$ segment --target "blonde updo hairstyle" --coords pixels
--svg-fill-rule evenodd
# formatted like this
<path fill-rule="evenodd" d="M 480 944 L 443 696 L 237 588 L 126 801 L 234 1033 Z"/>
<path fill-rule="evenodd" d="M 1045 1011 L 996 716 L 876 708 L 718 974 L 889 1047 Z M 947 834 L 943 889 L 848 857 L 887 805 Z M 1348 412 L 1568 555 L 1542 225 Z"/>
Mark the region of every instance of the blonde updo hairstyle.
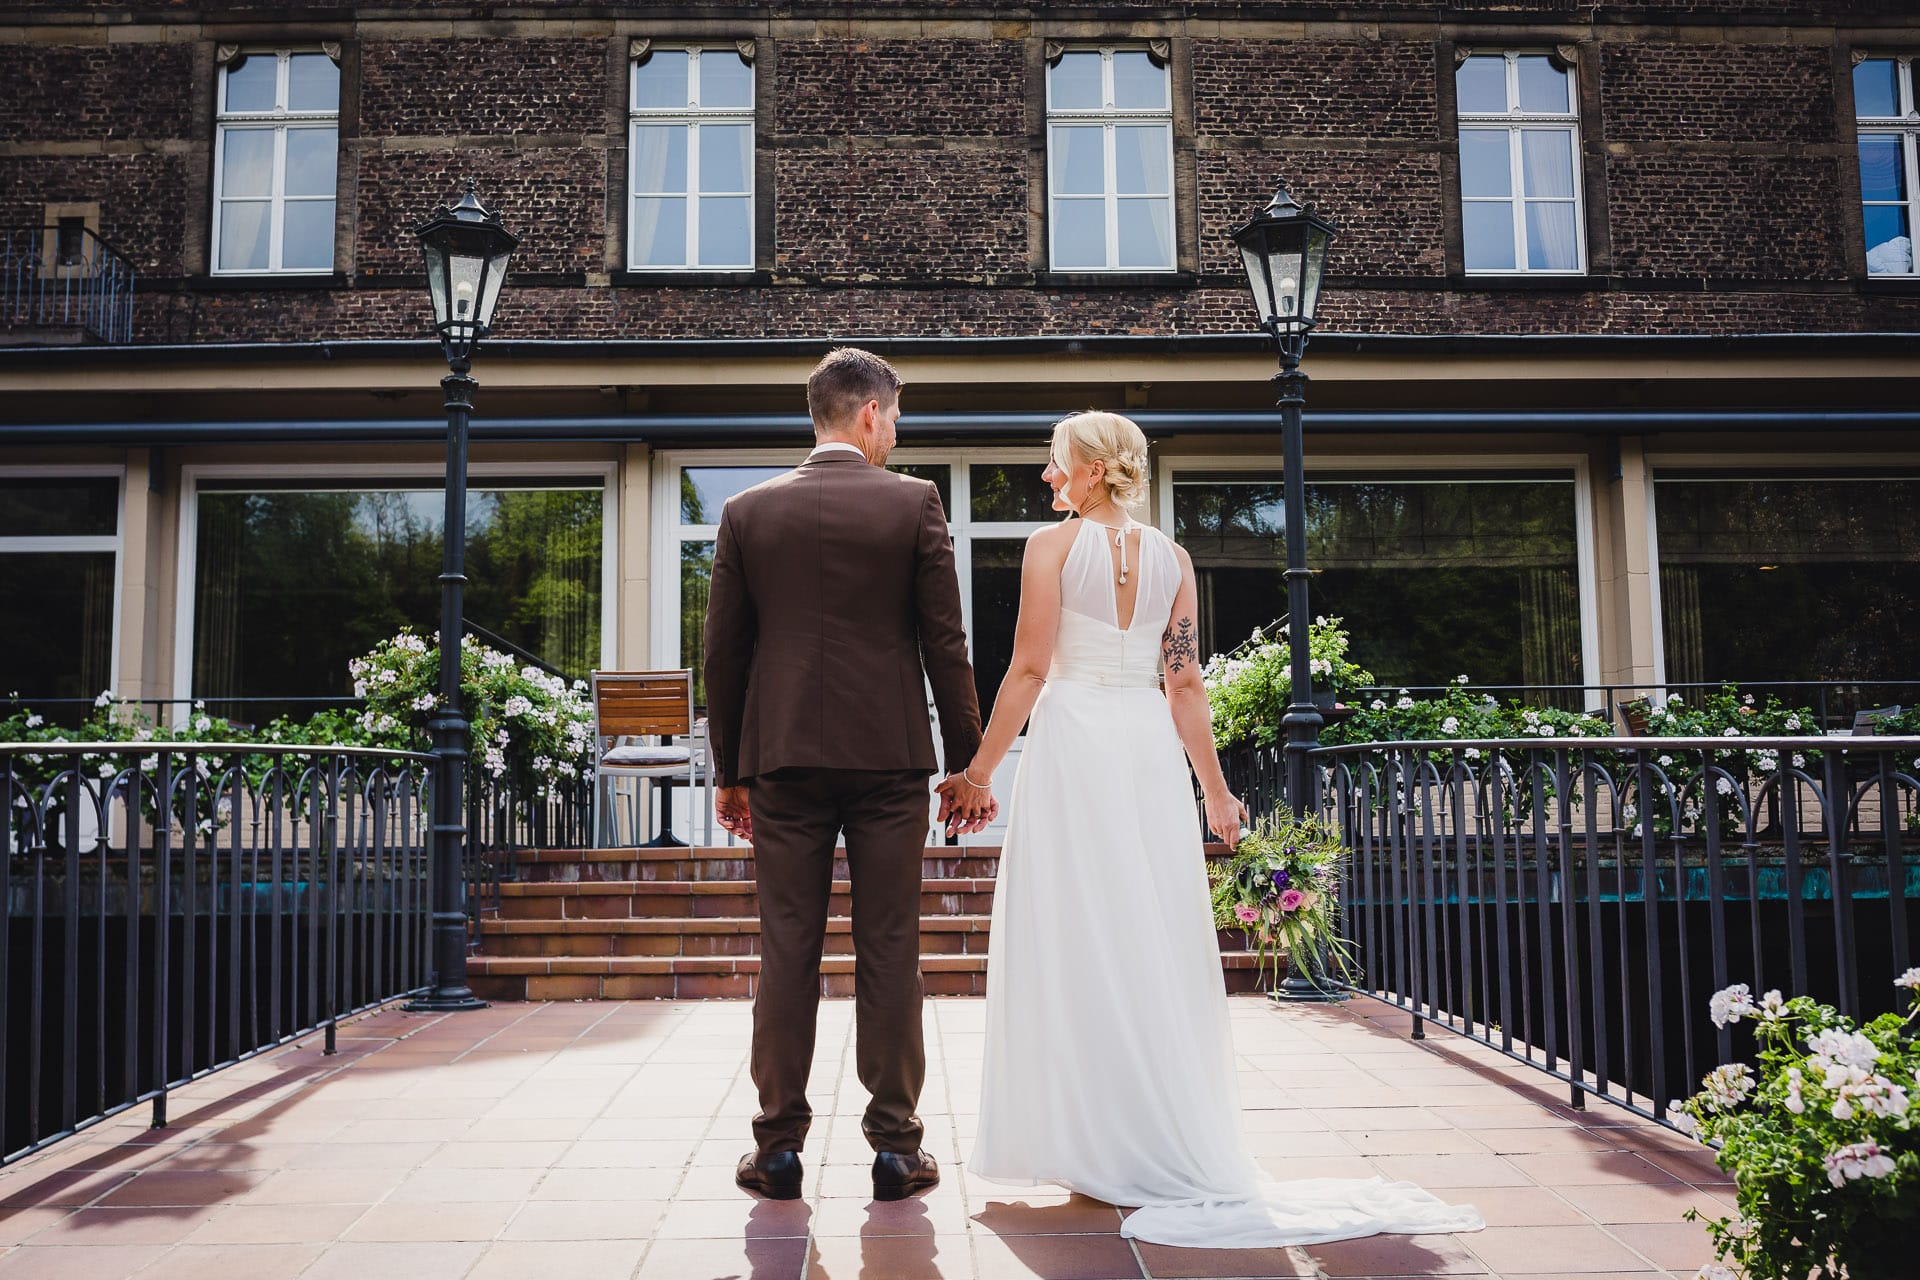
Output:
<path fill-rule="evenodd" d="M 1148 441 L 1137 424 L 1124 416 L 1104 411 L 1087 411 L 1068 416 L 1055 425 L 1052 440 L 1054 456 L 1084 463 L 1104 463 L 1104 484 L 1112 501 L 1126 509 L 1138 508 L 1147 501 L 1149 480 Z"/>

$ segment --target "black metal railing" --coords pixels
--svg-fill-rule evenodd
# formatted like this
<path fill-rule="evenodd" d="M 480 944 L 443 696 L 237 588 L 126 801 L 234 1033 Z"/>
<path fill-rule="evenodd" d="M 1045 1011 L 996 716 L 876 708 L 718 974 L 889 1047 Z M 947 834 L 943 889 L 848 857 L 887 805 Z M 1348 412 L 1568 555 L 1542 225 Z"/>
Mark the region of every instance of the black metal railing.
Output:
<path fill-rule="evenodd" d="M 131 1107 L 151 1102 L 155 1126 L 165 1125 L 167 1093 L 187 1081 L 324 1027 L 330 1053 L 338 1018 L 421 989 L 429 980 L 428 756 L 382 749 L 152 742 L 0 743 L 0 847 L 7 859 L 7 900 L 0 914 L 0 1162 L 17 1158 Z"/>
<path fill-rule="evenodd" d="M 0 335 L 68 332 L 110 343 L 131 342 L 135 272 L 123 258 L 93 232 L 81 225 L 66 223 L 57 226 L 0 228 Z"/>
<path fill-rule="evenodd" d="M 1720 692 L 1730 684 L 1743 694 L 1778 697 L 1784 706 L 1813 710 L 1815 730 L 1849 728 L 1858 712 L 1893 705 L 1913 706 L 1920 703 L 1920 679 L 1878 680 L 1850 679 L 1692 682 L 1657 685 L 1625 683 L 1604 684 L 1426 685 L 1369 685 L 1339 692 L 1343 702 L 1363 707 L 1378 699 L 1390 705 L 1403 695 L 1426 699 L 1462 690 L 1474 696 L 1487 695 L 1500 702 L 1594 714 L 1612 723 L 1631 726 L 1629 708 L 1646 700 L 1680 696 L 1691 702 Z"/>
<path fill-rule="evenodd" d="M 1705 1069 L 1751 1050 L 1744 1028 L 1714 1027 L 1708 1013 L 1711 994 L 1733 983 L 1817 997 L 1863 1019 L 1895 1007 L 1893 978 L 1911 966 L 1920 907 L 1920 737 L 1453 740 L 1363 744 L 1315 749 L 1313 806 L 1340 831 L 1350 851 L 1342 886 L 1343 932 L 1354 948 L 1351 987 L 1409 1010 L 1416 1035 L 1431 1021 L 1566 1080 L 1575 1107 L 1591 1092 L 1660 1119 L 1668 1099 L 1692 1093 Z M 1285 806 L 1281 747 L 1223 752 L 1230 780 L 1258 811 Z"/>
<path fill-rule="evenodd" d="M 536 849 L 582 849 L 592 847 L 592 784 L 582 778 L 560 786 L 541 786 L 519 760 L 509 759 L 506 771 L 498 778 L 487 778 L 483 771 L 470 770 L 467 792 L 467 908 L 471 941 L 478 941 L 478 922 L 483 914 L 500 909 L 500 885 L 518 879 L 519 853 Z"/>

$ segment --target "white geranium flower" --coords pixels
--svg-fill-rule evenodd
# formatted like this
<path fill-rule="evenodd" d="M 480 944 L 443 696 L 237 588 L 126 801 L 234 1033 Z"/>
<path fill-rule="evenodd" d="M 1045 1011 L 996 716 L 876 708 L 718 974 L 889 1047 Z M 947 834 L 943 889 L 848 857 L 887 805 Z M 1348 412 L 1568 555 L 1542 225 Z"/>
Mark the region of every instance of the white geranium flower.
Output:
<path fill-rule="evenodd" d="M 1728 737 L 1742 736 L 1738 727 L 1729 727 L 1723 731 L 1721 736 Z"/>
<path fill-rule="evenodd" d="M 1896 988 L 1915 989 L 1920 989 L 1920 967 L 1914 967 L 1907 970 L 1893 981 Z"/>
<path fill-rule="evenodd" d="M 1457 717 L 1452 716 L 1448 716 L 1443 722 L 1441 726 L 1441 733 L 1451 735 L 1459 732 L 1460 725 Z"/>
<path fill-rule="evenodd" d="M 1370 704 L 1370 709 L 1377 712 L 1387 709 L 1387 704 L 1381 699 L 1376 698 Z"/>
<path fill-rule="evenodd" d="M 1673 763 L 1672 756 L 1663 754 L 1657 758 L 1657 764 L 1664 768 L 1671 767 Z"/>
<path fill-rule="evenodd" d="M 1681 1108 L 1683 1104 L 1678 1098 L 1669 1102 L 1665 1115 L 1667 1123 L 1685 1135 L 1696 1138 L 1700 1137 L 1700 1126 L 1693 1116 Z"/>
<path fill-rule="evenodd" d="M 104 779 L 111 778 L 115 775 L 115 766 L 111 763 L 103 763 L 98 768 L 98 776 Z"/>
<path fill-rule="evenodd" d="M 1394 705 L 1395 709 L 1404 710 L 1414 707 L 1415 703 L 1411 697 L 1403 695 L 1397 699 Z"/>
<path fill-rule="evenodd" d="M 1716 788 L 1719 794 L 1724 795 L 1732 795 L 1735 789 L 1731 780 L 1723 776 L 1717 779 Z"/>
<path fill-rule="evenodd" d="M 1789 1112 L 1796 1115 L 1803 1114 L 1805 1110 L 1803 1092 L 1805 1081 L 1802 1073 L 1798 1067 L 1787 1069 L 1787 1090 L 1783 1105 Z"/>
<path fill-rule="evenodd" d="M 1802 723 L 1797 716 L 1789 716 L 1784 723 L 1785 729 L 1790 732 L 1796 732 L 1800 731 L 1802 727 Z"/>
<path fill-rule="evenodd" d="M 1871 1070 L 1880 1057 L 1880 1051 L 1869 1038 L 1860 1033 L 1830 1029 L 1815 1033 L 1807 1038 L 1807 1046 L 1811 1054 L 1839 1065 L 1856 1069 L 1863 1072 Z"/>
<path fill-rule="evenodd" d="M 1804 769 L 1808 763 L 1804 754 L 1794 753 L 1791 758 L 1792 766 L 1797 769 Z"/>
<path fill-rule="evenodd" d="M 111 690 L 107 689 L 98 694 L 94 700 L 94 706 L 97 708 L 103 708 L 111 704 L 113 700 L 113 694 Z"/>
<path fill-rule="evenodd" d="M 41 726 L 44 722 L 42 717 L 35 713 L 29 713 L 25 720 L 25 726 L 28 728 L 36 728 Z"/>
<path fill-rule="evenodd" d="M 1750 1067 L 1744 1063 L 1731 1063 L 1717 1067 L 1703 1079 L 1703 1087 L 1715 1109 L 1724 1112 L 1733 1110 L 1752 1093 L 1756 1080 Z"/>
<path fill-rule="evenodd" d="M 1476 748 L 1468 748 L 1463 752 L 1466 759 L 1480 759 L 1482 755 L 1481 749 Z"/>
<path fill-rule="evenodd" d="M 1742 699 L 1742 704 L 1746 706 L 1753 706 L 1755 701 L 1753 693 L 1746 693 Z"/>
<path fill-rule="evenodd" d="M 421 711 L 430 710 L 435 706 L 436 696 L 430 692 L 417 696 L 410 704 L 412 709 Z"/>
<path fill-rule="evenodd" d="M 210 730 L 211 726 L 211 718 L 204 716 L 198 716 L 193 722 L 193 729 L 197 732 L 206 732 Z"/>
<path fill-rule="evenodd" d="M 393 684 L 398 683 L 400 678 L 398 672 L 391 669 L 383 669 L 379 674 L 378 679 L 380 683 L 387 684 Z"/>
<path fill-rule="evenodd" d="M 1710 1018 L 1716 1027 L 1725 1027 L 1755 1012 L 1750 989 L 1746 983 L 1733 985 L 1713 995 L 1710 1000 Z"/>
<path fill-rule="evenodd" d="M 1863 1178 L 1879 1179 L 1891 1175 L 1895 1168 L 1893 1160 L 1874 1142 L 1870 1140 L 1840 1147 L 1828 1153 L 1824 1160 L 1830 1183 L 1836 1187 L 1844 1186 L 1847 1181 Z"/>
<path fill-rule="evenodd" d="M 1463 673 L 1455 676 L 1455 683 L 1463 686 L 1469 684 L 1469 676 Z"/>
<path fill-rule="evenodd" d="M 1761 998 L 1757 1007 L 1758 1016 L 1764 1021 L 1776 1021 L 1784 1015 L 1785 1001 L 1781 992 L 1777 989 L 1769 989 Z"/>
<path fill-rule="evenodd" d="M 533 703 L 523 695 L 513 695 L 507 699 L 503 709 L 503 714 L 510 718 L 522 715 L 533 709 Z"/>

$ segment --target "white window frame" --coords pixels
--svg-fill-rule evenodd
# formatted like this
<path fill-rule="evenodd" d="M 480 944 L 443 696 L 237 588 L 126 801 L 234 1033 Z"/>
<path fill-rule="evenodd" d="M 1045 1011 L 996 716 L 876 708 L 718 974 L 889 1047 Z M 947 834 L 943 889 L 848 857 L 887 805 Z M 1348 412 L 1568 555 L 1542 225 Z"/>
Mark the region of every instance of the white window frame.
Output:
<path fill-rule="evenodd" d="M 119 465 L 24 465 L 0 467 L 0 479 L 90 479 L 113 478 L 116 482 L 115 532 L 109 535 L 0 536 L 0 555 L 110 551 L 114 557 L 112 588 L 113 595 L 109 663 L 109 688 L 118 693 L 121 683 L 121 633 L 125 563 L 124 546 L 126 515 L 126 468 Z"/>
<path fill-rule="evenodd" d="M 346 491 L 439 490 L 445 481 L 445 465 L 434 463 L 310 463 L 277 465 L 231 464 L 184 465 L 181 469 L 174 606 L 173 691 L 177 700 L 174 724 L 184 724 L 196 694 L 192 689 L 199 495 L 203 481 L 219 480 L 221 492 L 249 483 L 279 486 L 290 480 L 312 479 L 316 485 L 303 491 Z M 603 670 L 617 667 L 619 519 L 618 463 L 597 461 L 511 462 L 469 463 L 469 489 L 485 489 L 488 478 L 553 480 L 555 486 L 600 487 L 602 497 L 601 639 L 599 665 Z"/>
<path fill-rule="evenodd" d="M 1468 112 L 1460 109 L 1456 100 L 1456 157 L 1459 153 L 1459 134 L 1469 131 L 1508 132 L 1509 197 L 1472 197 L 1465 195 L 1464 164 L 1461 160 L 1459 194 L 1463 227 L 1467 205 L 1501 203 L 1511 207 L 1514 230 L 1515 266 L 1511 268 L 1476 267 L 1465 260 L 1466 249 L 1463 235 L 1463 268 L 1469 276 L 1577 277 L 1588 273 L 1579 106 L 1579 75 L 1577 66 L 1566 67 L 1569 110 L 1564 113 L 1523 112 L 1519 106 L 1519 58 L 1549 56 L 1543 49 L 1469 50 L 1469 57 L 1504 57 L 1508 111 L 1497 113 Z M 1573 193 L 1570 197 L 1529 197 L 1525 193 L 1521 138 L 1523 131 L 1559 131 L 1569 134 Z M 1572 205 L 1577 265 L 1568 269 L 1528 268 L 1528 245 L 1525 212 L 1528 204 L 1568 204 Z"/>
<path fill-rule="evenodd" d="M 1472 473 L 1469 479 L 1500 481 L 1499 471 L 1563 474 L 1572 481 L 1575 522 L 1577 592 L 1580 612 L 1581 682 L 1591 691 L 1600 688 L 1598 596 L 1594 518 L 1590 460 L 1582 454 L 1538 454 L 1490 458 L 1465 455 L 1316 455 L 1311 460 L 1310 483 L 1367 480 L 1391 471 L 1421 482 L 1443 483 L 1458 477 L 1448 473 Z M 1161 460 L 1156 479 L 1157 526 L 1170 538 L 1175 538 L 1174 488 L 1180 473 L 1230 474 L 1239 481 L 1279 483 L 1285 470 L 1280 455 L 1264 455 L 1180 456 Z"/>
<path fill-rule="evenodd" d="M 627 137 L 626 256 L 628 272 L 670 273 L 751 271 L 756 254 L 756 161 L 758 148 L 755 113 L 759 87 L 756 63 L 744 60 L 752 89 L 752 101 L 747 107 L 707 108 L 699 105 L 700 62 L 708 53 L 740 58 L 736 46 L 674 45 L 657 48 L 654 52 L 686 52 L 689 56 L 688 90 L 690 100 L 685 108 L 638 107 L 637 88 L 642 61 L 634 60 L 629 67 L 629 116 Z M 682 262 L 675 264 L 650 264 L 637 261 L 634 231 L 636 200 L 653 196 L 680 196 L 686 204 L 686 242 Z M 702 192 L 699 171 L 699 131 L 702 125 L 744 126 L 748 130 L 749 150 L 746 191 Z M 685 191 L 640 191 L 637 187 L 638 150 L 635 131 L 641 126 L 681 126 L 687 131 Z M 710 196 L 731 199 L 746 198 L 748 210 L 745 258 L 738 263 L 700 263 L 698 202 Z"/>
<path fill-rule="evenodd" d="M 326 267 L 289 268 L 281 266 L 285 208 L 288 203 L 316 203 L 324 197 L 285 195 L 287 130 L 298 128 L 333 128 L 335 136 L 335 173 L 332 193 L 324 198 L 338 213 L 339 100 L 331 111 L 292 111 L 287 108 L 291 59 L 295 54 L 330 56 L 316 46 L 250 51 L 249 58 L 277 58 L 275 109 L 263 112 L 229 112 L 226 106 L 229 66 L 220 66 L 216 79 L 216 125 L 214 151 L 212 236 L 209 255 L 214 276 L 328 275 L 334 272 L 331 247 Z M 274 133 L 273 161 L 268 193 L 269 250 L 266 267 L 226 267 L 220 261 L 223 211 L 229 200 L 224 193 L 224 158 L 226 137 L 230 131 L 269 131 Z M 257 203 L 260 197 L 238 197 L 235 202 Z"/>
<path fill-rule="evenodd" d="M 1047 184 L 1048 259 L 1051 270 L 1073 273 L 1168 274 L 1178 270 L 1179 246 L 1178 208 L 1175 192 L 1173 134 L 1173 83 L 1170 63 L 1159 67 L 1167 79 L 1166 107 L 1153 109 L 1124 109 L 1113 106 L 1113 55 L 1117 53 L 1150 53 L 1146 45 L 1119 45 L 1067 48 L 1067 54 L 1100 53 L 1102 66 L 1102 107 L 1098 109 L 1063 109 L 1053 105 L 1053 65 L 1045 68 Z M 1163 266 L 1120 265 L 1119 261 L 1119 196 L 1117 185 L 1116 126 L 1126 124 L 1165 124 L 1167 189 L 1165 195 L 1127 196 L 1134 200 L 1164 199 L 1168 217 L 1170 260 Z M 1060 200 L 1088 201 L 1093 198 L 1083 194 L 1063 196 L 1056 193 L 1056 156 L 1053 144 L 1055 127 L 1063 125 L 1102 126 L 1105 189 L 1103 193 L 1106 265 L 1059 267 L 1057 239 L 1060 223 L 1057 211 Z"/>
<path fill-rule="evenodd" d="M 1904 182 L 1907 198 L 1903 201 L 1867 201 L 1862 193 L 1862 207 L 1904 207 L 1907 214 L 1907 227 L 1910 250 L 1910 269 L 1906 272 L 1874 272 L 1867 266 L 1869 277 L 1875 279 L 1911 279 L 1920 277 L 1920 187 L 1920 102 L 1916 102 L 1915 58 L 1910 56 L 1871 55 L 1861 61 L 1892 61 L 1896 69 L 1897 115 L 1892 117 L 1872 117 L 1861 115 L 1856 101 L 1856 162 L 1859 140 L 1871 136 L 1891 136 L 1900 139 Z"/>

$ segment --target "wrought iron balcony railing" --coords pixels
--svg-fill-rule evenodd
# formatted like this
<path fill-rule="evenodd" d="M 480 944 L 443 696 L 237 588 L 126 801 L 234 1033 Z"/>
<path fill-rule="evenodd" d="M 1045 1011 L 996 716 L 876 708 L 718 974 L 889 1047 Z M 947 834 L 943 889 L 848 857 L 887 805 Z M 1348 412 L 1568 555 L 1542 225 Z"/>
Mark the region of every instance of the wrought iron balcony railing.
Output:
<path fill-rule="evenodd" d="M 119 254 L 87 227 L 63 223 L 57 226 L 0 229 L 0 345 L 81 342 L 125 343 L 131 341 L 135 271 Z"/>

